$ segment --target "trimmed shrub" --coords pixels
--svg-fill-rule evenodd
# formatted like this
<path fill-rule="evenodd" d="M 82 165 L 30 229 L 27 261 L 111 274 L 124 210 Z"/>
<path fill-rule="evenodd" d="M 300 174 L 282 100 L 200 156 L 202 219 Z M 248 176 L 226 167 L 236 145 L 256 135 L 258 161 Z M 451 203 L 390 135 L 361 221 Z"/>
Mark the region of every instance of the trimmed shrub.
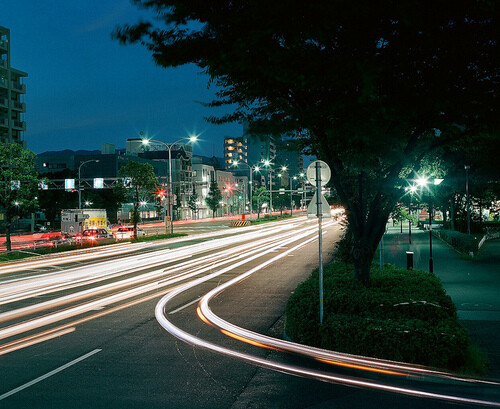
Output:
<path fill-rule="evenodd" d="M 410 272 L 388 265 L 381 269 L 377 265 L 372 266 L 370 287 L 366 287 L 353 280 L 352 265 L 335 262 L 324 266 L 324 324 L 319 327 L 319 308 L 318 271 L 314 271 L 310 278 L 299 286 L 288 300 L 286 312 L 286 334 L 298 342 L 343 352 L 456 370 L 465 364 L 466 354 L 469 344 L 468 333 L 458 324 L 456 309 L 451 299 L 445 292 L 438 278 L 432 274 L 422 271 L 414 270 Z"/>
<path fill-rule="evenodd" d="M 438 234 L 440 238 L 447 242 L 453 247 L 457 250 L 463 253 L 468 254 L 472 252 L 473 254 L 477 254 L 478 250 L 479 241 L 476 237 L 466 234 L 451 230 L 440 230 Z"/>
<path fill-rule="evenodd" d="M 376 319 L 342 315 L 330 315 L 320 329 L 321 341 L 321 347 L 342 352 L 379 358 L 457 370 L 465 364 L 468 341 L 468 333 L 455 320 L 443 320 L 437 325 L 420 320 L 410 320 Z"/>
<path fill-rule="evenodd" d="M 340 239 L 336 244 L 334 251 L 335 256 L 335 260 L 344 262 L 349 263 L 353 262 L 352 252 L 353 244 L 353 235 L 349 224 L 344 224 L 343 229 L 343 233 Z"/>

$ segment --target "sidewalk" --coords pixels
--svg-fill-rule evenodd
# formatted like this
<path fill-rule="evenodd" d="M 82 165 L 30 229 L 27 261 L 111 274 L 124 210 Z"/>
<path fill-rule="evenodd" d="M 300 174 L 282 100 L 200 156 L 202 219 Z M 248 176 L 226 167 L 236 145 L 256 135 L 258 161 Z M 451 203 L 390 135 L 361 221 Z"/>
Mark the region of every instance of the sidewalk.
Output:
<path fill-rule="evenodd" d="M 434 272 L 441 280 L 443 286 L 456 305 L 459 319 L 462 325 L 469 330 L 471 338 L 487 353 L 491 366 L 489 377 L 500 379 L 500 240 L 494 240 L 486 242 L 477 257 L 471 260 L 460 256 L 452 247 L 433 235 L 432 246 Z M 388 225 L 387 232 L 384 236 L 384 244 L 383 261 L 406 269 L 406 251 L 414 251 L 414 269 L 429 271 L 429 232 L 420 230 L 413 226 L 411 235 L 412 243 L 409 243 L 409 233 L 408 224 L 404 224 L 402 234 L 399 226 Z M 373 260 L 378 260 L 379 251 Z"/>

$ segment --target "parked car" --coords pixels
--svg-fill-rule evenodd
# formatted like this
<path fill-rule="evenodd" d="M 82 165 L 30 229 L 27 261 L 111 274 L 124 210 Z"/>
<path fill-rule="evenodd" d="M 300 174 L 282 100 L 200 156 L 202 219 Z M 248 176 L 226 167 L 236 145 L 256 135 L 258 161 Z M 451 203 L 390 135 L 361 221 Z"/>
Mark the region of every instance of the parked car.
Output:
<path fill-rule="evenodd" d="M 77 234 L 75 238 L 78 241 L 94 240 L 99 239 L 111 238 L 112 234 L 107 231 L 107 230 L 103 228 L 100 228 L 96 229 L 88 229 L 84 230 L 81 234 Z"/>
<path fill-rule="evenodd" d="M 133 226 L 123 226 L 118 228 L 118 230 L 114 233 L 114 237 L 117 239 L 129 239 L 133 237 L 133 232 L 134 230 Z M 145 236 L 146 232 L 144 230 L 139 227 L 137 227 L 137 235 L 140 236 Z"/>

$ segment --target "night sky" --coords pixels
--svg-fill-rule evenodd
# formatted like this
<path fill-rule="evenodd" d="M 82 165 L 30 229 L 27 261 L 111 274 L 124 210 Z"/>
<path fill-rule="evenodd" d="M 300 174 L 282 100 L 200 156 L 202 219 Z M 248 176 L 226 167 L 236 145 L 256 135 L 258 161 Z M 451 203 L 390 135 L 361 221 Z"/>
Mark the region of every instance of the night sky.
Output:
<path fill-rule="evenodd" d="M 215 88 L 207 89 L 207 78 L 196 66 L 186 66 L 174 69 L 164 69 L 155 65 L 147 49 L 139 45 L 123 46 L 111 38 L 111 33 L 117 25 L 137 22 L 141 17 L 151 20 L 147 12 L 138 9 L 128 0 L 2 0 L 0 25 L 11 30 L 11 66 L 28 73 L 24 81 L 27 87 L 25 98 L 27 109 L 25 116 L 27 127 L 25 138 L 28 148 L 39 154 L 47 150 L 80 149 L 99 150 L 102 143 L 113 143 L 118 148 L 125 147 L 126 138 L 137 137 L 140 131 L 156 139 L 171 142 L 195 132 L 202 135 L 194 150 L 194 154 L 222 156 L 224 136 L 242 136 L 242 125 L 235 124 L 218 126 L 208 124 L 203 118 L 223 112 L 203 107 L 199 102 L 209 102 L 215 94 Z"/>

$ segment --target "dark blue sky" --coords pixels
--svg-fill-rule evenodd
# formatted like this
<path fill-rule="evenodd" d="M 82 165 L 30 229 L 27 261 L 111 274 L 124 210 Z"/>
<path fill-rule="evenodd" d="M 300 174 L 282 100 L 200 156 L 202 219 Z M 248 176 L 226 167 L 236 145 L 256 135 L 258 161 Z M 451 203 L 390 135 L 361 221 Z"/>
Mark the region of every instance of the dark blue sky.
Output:
<path fill-rule="evenodd" d="M 11 65 L 29 74 L 24 81 L 27 87 L 25 101 L 27 105 L 25 138 L 28 148 L 38 153 L 48 150 L 77 149 L 100 149 L 102 143 L 111 143 L 124 148 L 126 138 L 137 137 L 140 131 L 166 142 L 172 142 L 191 133 L 200 133 L 202 141 L 195 148 L 195 154 L 222 156 L 223 136 L 240 136 L 243 128 L 237 124 L 217 126 L 208 124 L 203 118 L 217 113 L 214 109 L 205 108 L 196 101 L 209 102 L 215 93 L 215 89 L 207 89 L 207 79 L 195 65 L 172 69 L 163 69 L 155 65 L 148 50 L 140 46 L 123 46 L 109 36 L 117 24 L 137 22 L 141 16 L 148 18 L 146 12 L 139 10 L 128 0 L 2 0 L 0 24 L 11 30 Z"/>

